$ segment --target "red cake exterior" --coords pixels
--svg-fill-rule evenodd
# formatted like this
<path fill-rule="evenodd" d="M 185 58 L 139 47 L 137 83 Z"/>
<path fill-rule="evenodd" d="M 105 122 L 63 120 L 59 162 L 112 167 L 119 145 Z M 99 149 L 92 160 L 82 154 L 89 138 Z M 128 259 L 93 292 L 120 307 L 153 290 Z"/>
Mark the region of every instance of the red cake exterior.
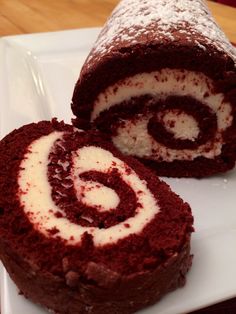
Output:
<path fill-rule="evenodd" d="M 236 51 L 216 24 L 205 3 L 201 0 L 179 0 L 175 1 L 161 0 L 138 1 L 132 0 L 122 0 L 113 12 L 101 32 L 83 67 L 75 88 L 72 101 L 72 110 L 76 117 L 74 124 L 83 128 L 97 128 L 109 135 L 115 146 L 125 154 L 134 156 L 153 168 L 160 175 L 178 177 L 204 177 L 232 169 L 236 163 Z"/>
<path fill-rule="evenodd" d="M 42 121 L 37 124 L 29 124 L 7 135 L 0 143 L 0 257 L 9 274 L 20 290 L 26 297 L 56 313 L 66 314 L 91 313 L 132 313 L 159 300 L 164 294 L 185 284 L 185 276 L 191 265 L 190 238 L 193 220 L 189 205 L 185 203 L 151 172 L 134 159 L 122 155 L 96 131 L 84 132 L 77 131 L 71 126 L 55 120 L 51 122 Z"/>

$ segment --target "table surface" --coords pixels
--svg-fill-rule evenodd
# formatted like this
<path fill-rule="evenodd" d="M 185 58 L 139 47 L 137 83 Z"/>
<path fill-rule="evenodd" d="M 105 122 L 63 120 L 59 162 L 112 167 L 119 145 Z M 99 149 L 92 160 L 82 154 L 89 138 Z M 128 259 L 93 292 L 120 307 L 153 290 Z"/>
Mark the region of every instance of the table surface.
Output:
<path fill-rule="evenodd" d="M 102 26 L 108 16 L 119 0 L 0 0 L 0 36 L 22 34 L 63 30 L 87 27 Z M 215 18 L 232 42 L 236 43 L 236 9 L 216 3 L 208 1 L 209 6 Z M 208 314 L 231 313 L 236 313 L 236 299 L 206 309 L 196 313 Z"/>

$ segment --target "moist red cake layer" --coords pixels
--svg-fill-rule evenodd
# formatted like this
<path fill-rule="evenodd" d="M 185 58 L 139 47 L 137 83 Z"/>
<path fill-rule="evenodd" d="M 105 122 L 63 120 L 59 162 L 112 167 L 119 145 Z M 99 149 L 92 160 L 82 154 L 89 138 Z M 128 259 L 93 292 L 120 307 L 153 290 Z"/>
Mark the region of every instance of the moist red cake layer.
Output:
<path fill-rule="evenodd" d="M 190 244 L 190 235 L 193 230 L 192 226 L 193 220 L 189 205 L 185 203 L 151 172 L 134 159 L 122 155 L 96 131 L 86 132 L 76 132 L 72 126 L 54 120 L 50 122 L 42 122 L 25 126 L 12 132 L 0 142 L 0 240 L 0 254 L 2 262 L 21 291 L 25 296 L 57 313 L 131 313 L 147 305 L 155 303 L 162 295 L 184 284 L 186 273 L 191 265 Z M 127 184 L 114 169 L 105 173 L 92 170 L 83 172 L 80 176 L 81 180 L 96 182 L 114 190 L 120 199 L 117 209 L 102 212 L 92 206 L 88 206 L 78 199 L 75 189 L 71 189 L 70 174 L 66 172 L 72 167 L 72 157 L 75 151 L 91 146 L 107 150 L 127 165 L 127 173 L 134 170 L 138 177 L 145 181 L 148 189 L 157 201 L 160 211 L 139 231 L 112 242 L 98 245 L 91 233 L 84 232 L 80 241 L 74 243 L 64 238 L 56 227 L 42 232 L 38 223 L 31 220 L 31 213 L 25 210 L 25 201 L 22 201 L 22 193 L 26 193 L 20 185 L 19 177 L 24 170 L 21 165 L 26 156 L 30 156 L 33 143 L 55 131 L 64 133 L 63 137 L 55 142 L 48 157 L 47 173 L 48 181 L 51 187 L 51 199 L 58 209 L 54 214 L 57 219 L 65 219 L 74 224 L 84 227 L 93 227 L 99 230 L 106 230 L 137 215 L 137 209 L 143 206 L 137 203 L 137 194 L 131 186 L 127 189 Z M 126 229 L 133 227 L 127 224 Z M 48 207 L 48 212 L 53 211 Z"/>
<path fill-rule="evenodd" d="M 153 109 L 152 126 L 151 139 L 167 147 L 179 150 L 188 149 L 190 153 L 200 147 L 207 138 L 213 146 L 218 135 L 223 138 L 220 152 L 215 153 L 211 156 L 205 151 L 198 154 L 190 160 L 182 157 L 170 161 L 156 154 L 155 158 L 132 153 L 124 144 L 122 152 L 136 157 L 153 167 L 159 175 L 186 177 L 190 176 L 199 177 L 212 175 L 219 172 L 224 172 L 234 167 L 236 156 L 235 148 L 236 138 L 236 53 L 234 48 L 216 24 L 206 5 L 200 0 L 193 2 L 189 0 L 184 1 L 150 0 L 148 4 L 142 1 L 138 3 L 132 0 L 122 0 L 114 11 L 103 28 L 81 71 L 80 76 L 76 84 L 72 100 L 72 110 L 76 117 L 74 124 L 85 129 L 96 128 L 102 130 L 109 129 L 111 140 L 115 143 L 113 137 L 116 127 L 124 122 L 124 115 L 129 120 L 137 114 L 132 107 L 141 107 L 142 112 L 150 111 L 150 100 L 157 105 Z M 147 74 L 158 73 L 165 69 L 169 71 L 183 71 L 183 73 L 193 73 L 207 78 L 208 90 L 200 98 L 191 88 L 185 92 L 170 90 L 165 96 L 160 96 L 161 90 L 159 85 L 155 91 L 155 95 L 144 89 L 140 80 L 136 95 L 129 96 L 127 91 L 132 78 L 139 74 Z M 200 135 L 193 139 L 174 139 L 172 133 L 167 134 L 163 121 L 157 121 L 155 115 L 162 110 L 163 97 L 166 102 L 194 118 L 200 130 Z M 213 117 L 218 112 L 223 112 L 220 102 L 229 103 L 230 109 L 229 114 L 231 121 L 223 131 L 220 125 L 219 117 Z M 121 85 L 127 87 L 123 95 L 127 94 L 126 98 L 122 96 L 122 101 L 113 102 Z M 214 97 L 219 94 L 223 95 L 217 108 L 213 110 L 215 101 Z M 194 168 L 200 158 L 202 167 L 200 173 Z M 196 90 L 201 85 L 201 81 L 194 82 Z M 133 84 L 130 89 L 134 88 Z"/>

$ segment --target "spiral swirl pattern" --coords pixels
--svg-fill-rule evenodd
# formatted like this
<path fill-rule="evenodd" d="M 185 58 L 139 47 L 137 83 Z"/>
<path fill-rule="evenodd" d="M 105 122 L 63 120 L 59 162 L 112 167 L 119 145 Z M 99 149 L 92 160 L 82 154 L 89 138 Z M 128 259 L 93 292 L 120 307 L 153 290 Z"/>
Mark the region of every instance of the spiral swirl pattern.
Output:
<path fill-rule="evenodd" d="M 122 80 L 109 87 L 97 97 L 91 116 L 91 121 L 104 131 L 111 133 L 114 144 L 124 153 L 156 161 L 192 160 L 198 157 L 203 157 L 213 159 L 221 154 L 225 133 L 231 127 L 233 120 L 233 113 L 231 104 L 225 100 L 224 94 L 216 91 L 212 79 L 201 73 L 192 71 L 166 68 L 152 73 L 142 73 Z M 106 120 L 112 121 L 107 126 Z"/>
<path fill-rule="evenodd" d="M 133 169 L 106 149 L 93 145 L 78 146 L 76 142 L 68 148 L 67 139 L 70 135 L 64 132 L 55 131 L 34 141 L 29 147 L 21 163 L 18 182 L 20 201 L 27 216 L 37 230 L 49 237 L 59 237 L 71 244 L 78 244 L 85 233 L 92 234 L 95 246 L 101 246 L 116 242 L 132 234 L 140 233 L 143 229 L 154 217 L 160 210 L 156 200 L 144 180 L 140 179 Z"/>

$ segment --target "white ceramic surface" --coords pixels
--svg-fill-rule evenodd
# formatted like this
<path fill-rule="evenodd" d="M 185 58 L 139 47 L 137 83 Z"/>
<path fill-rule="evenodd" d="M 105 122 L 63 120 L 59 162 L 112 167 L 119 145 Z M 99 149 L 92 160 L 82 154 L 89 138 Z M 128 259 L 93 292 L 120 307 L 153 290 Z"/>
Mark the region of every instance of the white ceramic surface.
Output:
<path fill-rule="evenodd" d="M 0 40 L 0 134 L 1 138 L 13 129 L 34 121 L 51 118 L 55 116 L 69 122 L 72 116 L 70 108 L 71 95 L 82 64 L 86 57 L 100 29 L 82 29 L 61 32 L 5 37 Z M 236 170 L 224 174 L 201 180 L 191 179 L 165 179 L 178 194 L 191 205 L 195 219 L 195 232 L 192 239 L 192 251 L 194 255 L 193 266 L 187 277 L 187 282 L 186 286 L 169 294 L 155 305 L 140 312 L 144 314 L 172 314 L 185 313 L 236 296 L 236 251 L 235 247 L 236 239 Z M 45 310 L 33 304 L 20 295 L 2 266 L 1 273 L 1 314 L 44 314 Z"/>

